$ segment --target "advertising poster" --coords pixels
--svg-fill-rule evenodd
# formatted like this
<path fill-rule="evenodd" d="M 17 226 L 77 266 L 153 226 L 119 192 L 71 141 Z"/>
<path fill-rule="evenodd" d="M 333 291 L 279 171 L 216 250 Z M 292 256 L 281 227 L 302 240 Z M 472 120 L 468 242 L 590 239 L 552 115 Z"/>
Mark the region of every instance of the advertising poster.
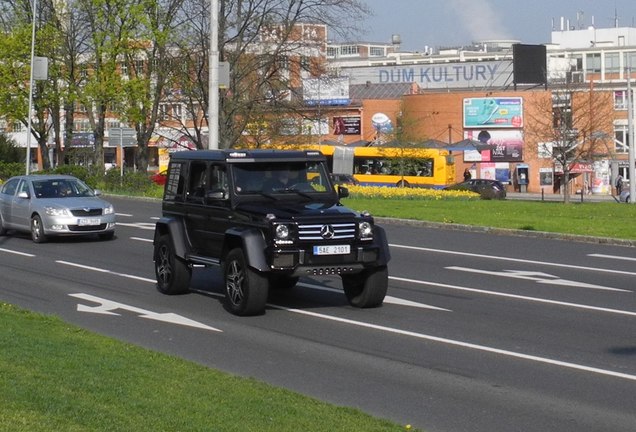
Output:
<path fill-rule="evenodd" d="M 521 130 L 491 130 L 484 129 L 480 130 L 467 130 L 463 133 L 465 138 L 481 142 L 486 145 L 484 148 L 467 151 L 464 152 L 464 161 L 471 162 L 518 162 L 523 161 L 523 138 Z"/>
<path fill-rule="evenodd" d="M 348 116 L 346 117 L 333 117 L 333 135 L 360 135 L 361 131 L 361 116 Z"/>
<path fill-rule="evenodd" d="M 486 98 L 465 98 L 463 108 L 464 128 L 523 128 L 523 105 L 521 97 L 488 97 Z"/>

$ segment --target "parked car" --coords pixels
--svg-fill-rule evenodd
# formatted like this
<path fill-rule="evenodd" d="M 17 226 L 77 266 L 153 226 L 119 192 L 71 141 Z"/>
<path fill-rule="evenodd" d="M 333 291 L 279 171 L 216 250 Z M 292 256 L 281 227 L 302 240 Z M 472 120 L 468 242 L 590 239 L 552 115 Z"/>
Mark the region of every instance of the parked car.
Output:
<path fill-rule="evenodd" d="M 479 193 L 482 199 L 505 199 L 506 195 L 506 190 L 504 185 L 500 182 L 496 180 L 484 179 L 472 179 L 452 185 L 445 188 L 447 190 L 467 190 Z"/>
<path fill-rule="evenodd" d="M 167 172 L 168 171 L 164 170 L 163 171 L 155 173 L 151 175 L 150 176 L 150 180 L 154 182 L 155 184 L 160 185 L 165 185 L 167 176 Z"/>
<path fill-rule="evenodd" d="M 630 194 L 629 190 L 623 190 L 619 196 L 619 201 L 625 203 L 630 203 Z"/>
<path fill-rule="evenodd" d="M 45 242 L 49 236 L 65 235 L 69 236 L 92 235 L 96 234 L 102 239 L 113 239 L 115 232 L 115 212 L 112 204 L 98 197 L 101 192 L 92 189 L 80 180 L 70 175 L 24 175 L 11 178 L 0 187 L 0 235 L 4 235 L 10 230 L 30 232 L 32 240 L 37 243 Z"/>
<path fill-rule="evenodd" d="M 358 185 L 360 184 L 358 180 L 352 175 L 348 174 L 335 174 L 331 173 L 330 175 L 331 179 L 335 186 L 336 185 Z"/>

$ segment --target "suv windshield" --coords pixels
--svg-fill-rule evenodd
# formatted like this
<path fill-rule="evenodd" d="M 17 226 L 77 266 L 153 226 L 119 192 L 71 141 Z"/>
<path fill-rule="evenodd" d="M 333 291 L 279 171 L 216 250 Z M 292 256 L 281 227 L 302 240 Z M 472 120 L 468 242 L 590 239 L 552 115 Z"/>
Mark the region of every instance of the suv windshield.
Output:
<path fill-rule="evenodd" d="M 253 194 L 318 193 L 333 193 L 324 164 L 317 162 L 291 162 L 279 163 L 267 162 L 269 163 L 233 164 L 234 186 L 235 192 L 240 195 Z"/>

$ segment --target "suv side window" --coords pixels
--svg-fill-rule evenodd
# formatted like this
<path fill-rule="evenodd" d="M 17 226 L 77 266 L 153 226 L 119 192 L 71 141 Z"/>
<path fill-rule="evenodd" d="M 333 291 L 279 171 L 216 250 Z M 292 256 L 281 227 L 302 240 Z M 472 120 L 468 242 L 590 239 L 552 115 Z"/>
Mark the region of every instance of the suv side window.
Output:
<path fill-rule="evenodd" d="M 200 162 L 192 162 L 190 166 L 190 171 L 188 188 L 186 197 L 188 201 L 202 202 L 207 190 L 207 164 Z"/>
<path fill-rule="evenodd" d="M 164 199 L 170 201 L 181 199 L 183 197 L 185 188 L 184 166 L 182 163 L 178 163 L 172 162 L 169 171 L 169 175 L 166 182 Z"/>
<path fill-rule="evenodd" d="M 207 190 L 206 197 L 217 199 L 224 199 L 228 198 L 229 189 L 228 185 L 227 174 L 224 165 L 211 165 L 210 168 L 209 180 L 209 184 Z"/>

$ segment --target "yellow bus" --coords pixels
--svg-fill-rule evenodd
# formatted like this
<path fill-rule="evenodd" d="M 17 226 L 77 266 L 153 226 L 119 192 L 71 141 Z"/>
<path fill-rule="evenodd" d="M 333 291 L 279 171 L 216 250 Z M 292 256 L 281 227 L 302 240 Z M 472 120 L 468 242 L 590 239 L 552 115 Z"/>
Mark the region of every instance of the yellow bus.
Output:
<path fill-rule="evenodd" d="M 316 145 L 311 148 L 320 150 L 329 159 L 330 167 L 333 173 L 342 174 L 352 174 L 363 185 L 373 186 L 442 188 L 455 182 L 455 167 L 453 157 L 447 150 L 437 149 L 407 147 L 403 148 L 378 146 L 374 147 L 354 146 L 355 147 L 326 145 Z"/>

